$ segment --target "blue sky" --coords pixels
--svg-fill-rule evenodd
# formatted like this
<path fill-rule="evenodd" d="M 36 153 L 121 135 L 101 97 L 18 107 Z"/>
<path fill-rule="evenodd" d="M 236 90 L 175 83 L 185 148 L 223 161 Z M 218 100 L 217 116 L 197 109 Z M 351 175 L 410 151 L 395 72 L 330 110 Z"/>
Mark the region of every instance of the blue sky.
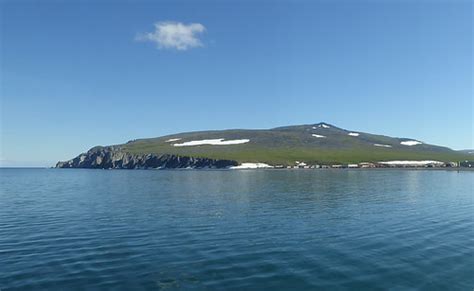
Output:
<path fill-rule="evenodd" d="M 51 166 L 58 160 L 68 159 L 96 145 L 118 144 L 134 138 L 151 137 L 185 131 L 236 128 L 266 128 L 323 121 L 348 129 L 412 138 L 457 149 L 473 148 L 472 3 L 467 1 L 241 1 L 75 1 L 1 1 L 1 166 Z"/>

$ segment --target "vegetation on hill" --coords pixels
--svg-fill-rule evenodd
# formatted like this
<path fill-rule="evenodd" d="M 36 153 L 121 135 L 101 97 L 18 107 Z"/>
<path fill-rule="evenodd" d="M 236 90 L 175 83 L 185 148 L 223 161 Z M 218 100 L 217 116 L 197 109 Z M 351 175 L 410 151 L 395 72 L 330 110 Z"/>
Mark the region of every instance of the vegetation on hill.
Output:
<path fill-rule="evenodd" d="M 133 154 L 145 154 L 150 153 L 159 155 L 166 154 L 182 156 L 217 159 L 234 160 L 240 163 L 247 162 L 261 162 L 271 164 L 294 165 L 296 161 L 303 161 L 310 164 L 350 163 L 398 160 L 419 160 L 458 161 L 468 159 L 470 155 L 443 147 L 425 144 L 423 143 L 410 146 L 402 143 L 417 141 L 412 139 L 391 137 L 360 132 L 353 132 L 325 123 L 283 127 L 266 130 L 237 130 L 208 131 L 184 133 L 154 138 L 134 140 L 119 146 L 121 150 Z M 237 140 L 250 140 L 245 143 L 230 145 L 209 145 L 175 146 L 186 142 L 208 140 L 212 139 Z"/>

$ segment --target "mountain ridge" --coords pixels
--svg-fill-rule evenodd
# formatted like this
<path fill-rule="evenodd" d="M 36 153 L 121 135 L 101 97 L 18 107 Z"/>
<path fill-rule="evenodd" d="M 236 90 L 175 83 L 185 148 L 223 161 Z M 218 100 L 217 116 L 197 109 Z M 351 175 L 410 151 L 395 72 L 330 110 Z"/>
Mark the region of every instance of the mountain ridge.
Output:
<path fill-rule="evenodd" d="M 191 163 L 172 163 L 168 166 L 169 162 L 147 164 L 143 162 L 143 157 L 149 155 L 164 161 L 178 157 L 182 159 L 193 159 L 206 160 L 205 164 L 198 161 L 199 167 L 212 167 L 219 165 L 226 167 L 244 163 L 263 163 L 271 165 L 291 166 L 298 162 L 303 162 L 307 164 L 328 164 L 341 163 L 380 162 L 398 160 L 432 160 L 444 162 L 460 161 L 470 157 L 466 153 L 455 151 L 447 147 L 427 144 L 416 139 L 404 138 L 347 130 L 325 122 L 320 123 L 277 127 L 269 129 L 240 129 L 197 131 L 180 133 L 151 138 L 143 138 L 131 140 L 123 144 L 101 147 L 93 147 L 89 152 L 76 157 L 84 160 L 97 159 L 102 160 L 112 156 L 116 158 L 121 156 L 136 160 L 134 167 L 169 167 L 198 167 Z M 98 167 L 96 162 L 81 165 L 73 161 L 59 162 L 56 167 L 86 167 L 93 164 Z M 122 168 L 131 168 L 126 162 L 124 167 L 120 162 L 103 161 L 103 167 Z M 114 154 L 104 154 L 97 156 L 96 149 L 106 149 Z M 227 161 L 217 164 L 216 161 Z"/>

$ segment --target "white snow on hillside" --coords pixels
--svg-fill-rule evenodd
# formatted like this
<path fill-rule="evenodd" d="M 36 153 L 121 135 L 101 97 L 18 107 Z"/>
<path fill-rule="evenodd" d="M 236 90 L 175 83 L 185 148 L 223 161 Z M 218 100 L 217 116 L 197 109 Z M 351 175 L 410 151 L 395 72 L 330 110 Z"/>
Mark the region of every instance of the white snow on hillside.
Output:
<path fill-rule="evenodd" d="M 228 140 L 225 141 L 223 138 L 218 138 L 220 139 L 215 139 L 199 140 L 186 142 L 177 144 L 173 144 L 173 146 L 178 147 L 189 146 L 210 145 L 233 145 L 246 143 L 250 141 L 249 139 Z"/>
<path fill-rule="evenodd" d="M 351 132 L 347 134 L 350 136 L 356 136 L 354 137 L 361 135 L 359 133 Z"/>
<path fill-rule="evenodd" d="M 326 128 L 330 128 L 331 127 L 325 124 L 320 124 L 318 127 Z"/>
<path fill-rule="evenodd" d="M 237 166 L 233 166 L 229 168 L 231 169 L 250 169 L 267 168 L 273 168 L 273 166 L 263 163 L 243 163 Z"/>
<path fill-rule="evenodd" d="M 391 145 L 381 144 L 374 144 L 374 146 L 381 147 L 391 148 L 392 146 Z"/>
<path fill-rule="evenodd" d="M 379 162 L 380 164 L 393 165 L 399 166 L 403 165 L 408 166 L 421 166 L 428 165 L 432 164 L 439 165 L 443 164 L 443 162 L 430 160 L 417 161 L 403 160 L 397 160 L 393 161 Z"/>
<path fill-rule="evenodd" d="M 312 134 L 313 137 L 320 138 L 326 138 L 326 136 L 316 134 Z"/>
<path fill-rule="evenodd" d="M 410 141 L 402 141 L 400 144 L 408 146 L 412 146 L 422 144 L 421 142 L 413 140 L 408 140 Z"/>

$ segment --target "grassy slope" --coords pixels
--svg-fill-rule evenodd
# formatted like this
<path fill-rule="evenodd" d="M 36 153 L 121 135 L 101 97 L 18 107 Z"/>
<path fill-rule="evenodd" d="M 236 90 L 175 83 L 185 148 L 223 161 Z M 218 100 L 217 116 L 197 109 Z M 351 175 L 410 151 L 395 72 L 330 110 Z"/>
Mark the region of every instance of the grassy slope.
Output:
<path fill-rule="evenodd" d="M 278 128 L 270 130 L 235 130 L 196 132 L 179 134 L 157 138 L 136 140 L 121 146 L 124 150 L 133 153 L 175 154 L 184 156 L 203 157 L 235 160 L 239 162 L 262 162 L 274 164 L 294 165 L 295 161 L 303 161 L 313 164 L 346 163 L 354 163 L 366 161 L 409 160 L 426 160 L 457 161 L 467 159 L 468 155 L 442 147 L 427 145 L 419 145 L 411 147 L 400 145 L 400 141 L 405 139 L 392 138 L 385 136 L 362 133 L 357 137 L 347 136 L 348 131 L 331 126 L 330 129 L 319 128 L 317 124 Z M 217 138 L 234 139 L 250 139 L 249 143 L 236 145 L 218 146 L 209 145 L 185 147 L 175 147 L 165 141 L 170 138 L 182 138 L 178 143 L 186 141 Z M 373 143 L 390 144 L 393 148 L 374 147 Z M 316 138 L 310 135 L 314 133 L 323 135 L 327 138 Z"/>

